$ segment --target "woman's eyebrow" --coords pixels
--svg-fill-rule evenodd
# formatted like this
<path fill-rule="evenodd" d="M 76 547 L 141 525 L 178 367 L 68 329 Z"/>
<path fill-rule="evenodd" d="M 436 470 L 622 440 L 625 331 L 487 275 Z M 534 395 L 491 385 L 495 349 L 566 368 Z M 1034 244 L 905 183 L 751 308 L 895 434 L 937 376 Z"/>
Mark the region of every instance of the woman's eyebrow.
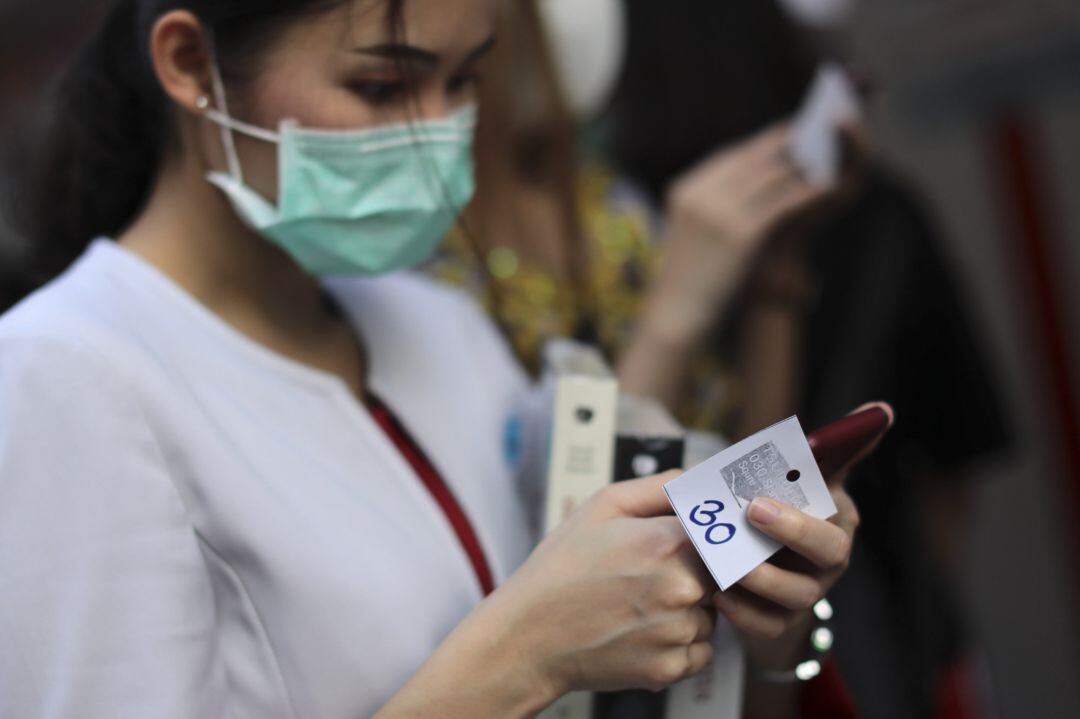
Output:
<path fill-rule="evenodd" d="M 466 61 L 473 61 L 479 59 L 490 52 L 495 47 L 497 40 L 496 36 L 492 35 L 479 45 L 466 56 Z"/>
<path fill-rule="evenodd" d="M 373 46 L 354 49 L 354 53 L 369 55 L 395 61 L 417 63 L 434 67 L 440 63 L 441 57 L 438 53 L 405 43 L 387 43 Z M 496 42 L 495 36 L 491 36 L 467 55 L 466 61 L 472 61 L 478 59 L 492 50 Z"/>
<path fill-rule="evenodd" d="M 354 49 L 355 53 L 373 56 L 396 61 L 417 63 L 427 65 L 437 65 L 440 61 L 440 56 L 430 51 L 414 46 L 402 43 L 388 43 L 380 45 Z"/>

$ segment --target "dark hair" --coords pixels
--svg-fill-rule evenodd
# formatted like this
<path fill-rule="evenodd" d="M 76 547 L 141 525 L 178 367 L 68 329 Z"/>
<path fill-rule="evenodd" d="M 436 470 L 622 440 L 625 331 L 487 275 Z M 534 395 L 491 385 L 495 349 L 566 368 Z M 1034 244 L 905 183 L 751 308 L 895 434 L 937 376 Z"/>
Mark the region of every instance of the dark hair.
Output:
<path fill-rule="evenodd" d="M 709 153 L 795 112 L 811 80 L 818 60 L 806 37 L 784 14 L 774 0 L 626 0 L 629 44 L 627 58 L 611 112 L 614 156 L 620 168 L 660 198 L 674 179 Z"/>
<path fill-rule="evenodd" d="M 31 155 L 30 180 L 23 189 L 21 223 L 30 242 L 31 263 L 36 280 L 43 281 L 65 269 L 96 236 L 116 236 L 132 222 L 146 202 L 169 146 L 177 141 L 175 114 L 154 73 L 149 52 L 150 33 L 157 19 L 166 12 L 179 9 L 191 11 L 213 33 L 217 57 L 227 84 L 234 86 L 250 78 L 261 52 L 295 16 L 339 5 L 345 0 L 115 0 L 100 26 L 58 84 L 47 131 Z M 388 0 L 391 31 L 399 33 L 404 0 Z"/>

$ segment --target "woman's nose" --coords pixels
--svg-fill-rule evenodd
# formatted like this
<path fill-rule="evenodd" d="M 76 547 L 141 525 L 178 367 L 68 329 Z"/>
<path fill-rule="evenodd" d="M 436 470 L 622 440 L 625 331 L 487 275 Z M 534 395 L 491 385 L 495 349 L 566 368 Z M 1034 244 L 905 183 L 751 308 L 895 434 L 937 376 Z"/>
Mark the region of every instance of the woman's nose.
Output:
<path fill-rule="evenodd" d="M 422 93 L 418 99 L 418 107 L 420 118 L 424 120 L 438 120 L 443 119 L 449 116 L 453 109 L 451 106 L 450 99 L 444 91 L 432 89 Z"/>

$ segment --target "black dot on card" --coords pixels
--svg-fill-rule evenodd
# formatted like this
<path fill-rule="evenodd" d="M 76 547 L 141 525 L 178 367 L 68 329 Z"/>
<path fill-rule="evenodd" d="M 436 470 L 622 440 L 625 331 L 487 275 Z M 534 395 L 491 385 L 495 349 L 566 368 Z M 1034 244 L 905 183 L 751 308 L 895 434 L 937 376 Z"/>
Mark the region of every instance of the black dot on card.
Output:
<path fill-rule="evenodd" d="M 798 482 L 801 477 L 801 473 L 797 470 L 791 470 L 787 475 L 787 480 L 792 483 Z"/>

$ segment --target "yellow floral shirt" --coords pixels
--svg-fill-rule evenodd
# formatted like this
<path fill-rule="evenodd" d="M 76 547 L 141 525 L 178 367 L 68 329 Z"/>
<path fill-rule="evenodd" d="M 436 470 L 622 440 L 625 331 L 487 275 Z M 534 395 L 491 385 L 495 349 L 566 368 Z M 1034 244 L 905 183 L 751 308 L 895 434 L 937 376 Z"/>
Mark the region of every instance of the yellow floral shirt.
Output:
<path fill-rule="evenodd" d="M 616 177 L 604 168 L 592 167 L 582 174 L 579 198 L 583 234 L 589 244 L 587 281 L 593 339 L 609 359 L 616 357 L 634 330 L 650 279 L 661 257 L 653 241 L 652 220 L 647 203 L 633 196 L 618 196 Z M 582 324 L 584 308 L 572 281 L 525 262 L 512 250 L 496 246 L 481 260 L 465 232 L 454 230 L 427 269 L 432 276 L 461 287 L 473 294 L 503 329 L 520 360 L 534 375 L 538 372 L 542 347 L 550 338 L 575 336 Z M 700 351 L 691 364 L 690 393 L 676 414 L 686 426 L 714 431 L 726 429 L 738 404 L 737 387 L 716 354 Z"/>

